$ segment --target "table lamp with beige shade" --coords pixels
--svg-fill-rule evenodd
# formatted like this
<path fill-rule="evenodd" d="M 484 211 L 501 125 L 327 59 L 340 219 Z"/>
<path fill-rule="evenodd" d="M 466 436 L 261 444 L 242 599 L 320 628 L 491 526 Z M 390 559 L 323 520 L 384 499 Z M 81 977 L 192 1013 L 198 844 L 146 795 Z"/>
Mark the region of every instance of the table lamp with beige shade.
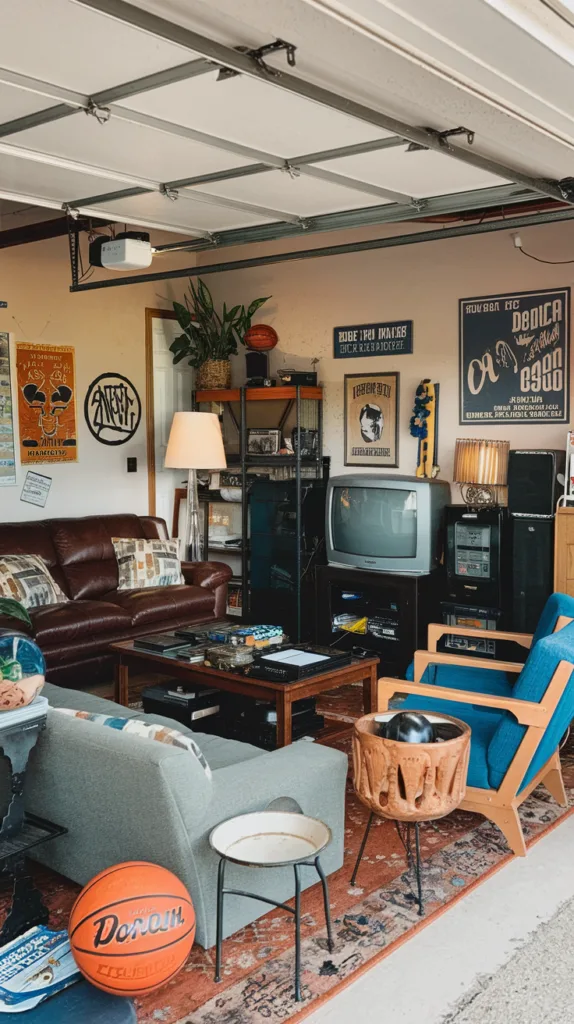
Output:
<path fill-rule="evenodd" d="M 202 558 L 202 544 L 199 520 L 199 507 L 197 485 L 197 470 L 222 470 L 227 466 L 220 424 L 217 416 L 213 413 L 180 411 L 174 414 L 166 451 L 164 463 L 165 468 L 186 469 L 188 473 L 185 532 L 184 537 L 184 558 L 199 562 Z"/>
<path fill-rule="evenodd" d="M 464 503 L 471 505 L 494 505 L 499 504 L 500 487 L 505 487 L 507 482 L 510 441 L 505 441 L 478 439 L 457 439 L 455 445 L 453 481 L 461 484 L 461 493 Z"/>

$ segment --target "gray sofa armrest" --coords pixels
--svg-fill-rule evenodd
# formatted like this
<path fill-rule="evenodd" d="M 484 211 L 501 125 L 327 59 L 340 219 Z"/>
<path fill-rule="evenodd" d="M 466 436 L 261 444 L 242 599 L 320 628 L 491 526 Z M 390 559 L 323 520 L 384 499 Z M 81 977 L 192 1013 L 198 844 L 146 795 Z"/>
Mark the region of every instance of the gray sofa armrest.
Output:
<path fill-rule="evenodd" d="M 108 865 L 128 860 L 146 860 L 165 865 L 189 885 L 189 864 L 192 858 L 190 845 L 194 822 L 201 823 L 211 802 L 213 785 L 194 756 L 181 748 L 121 732 L 89 721 L 70 718 L 53 710 L 48 713 L 47 726 L 31 756 L 25 791 L 26 809 L 66 827 L 69 833 L 37 850 L 39 860 L 82 885 Z"/>
<path fill-rule="evenodd" d="M 213 773 L 213 798 L 203 823 L 208 829 L 236 814 L 264 809 L 273 800 L 281 796 L 288 796 L 297 800 L 305 814 L 319 818 L 329 824 L 340 821 L 340 812 L 344 804 L 344 786 L 348 769 L 348 758 L 344 753 L 323 745 L 302 740 L 283 748 L 262 754 L 260 758 L 230 765 Z M 339 782 L 336 804 L 330 806 L 325 787 L 326 774 L 335 785 Z"/>

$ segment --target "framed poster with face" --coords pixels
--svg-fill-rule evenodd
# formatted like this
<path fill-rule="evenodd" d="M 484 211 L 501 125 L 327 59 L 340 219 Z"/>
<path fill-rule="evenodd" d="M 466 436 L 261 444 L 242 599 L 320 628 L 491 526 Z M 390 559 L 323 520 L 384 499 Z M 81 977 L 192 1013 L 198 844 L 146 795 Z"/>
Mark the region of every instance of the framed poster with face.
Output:
<path fill-rule="evenodd" d="M 345 427 L 344 434 L 345 456 L 344 465 L 379 467 L 398 467 L 399 373 L 388 373 L 368 373 L 345 375 L 344 382 L 345 405 L 344 409 Z"/>

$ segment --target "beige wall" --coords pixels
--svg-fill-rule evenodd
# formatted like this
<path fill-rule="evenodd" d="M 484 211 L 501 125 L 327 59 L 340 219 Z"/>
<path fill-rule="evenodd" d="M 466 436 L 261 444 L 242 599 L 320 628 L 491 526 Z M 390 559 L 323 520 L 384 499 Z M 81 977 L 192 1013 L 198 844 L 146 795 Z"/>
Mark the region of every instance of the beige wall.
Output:
<path fill-rule="evenodd" d="M 332 473 L 361 471 L 343 466 L 343 376 L 347 373 L 394 370 L 400 373 L 400 466 L 389 473 L 413 474 L 417 459 L 417 441 L 409 435 L 409 426 L 416 386 L 424 376 L 440 383 L 439 450 L 440 477 L 451 480 L 455 437 L 480 437 L 508 439 L 513 447 L 564 447 L 568 425 L 458 425 L 458 299 L 510 291 L 572 285 L 573 266 L 550 266 L 530 260 L 514 248 L 509 232 L 449 239 L 382 250 L 260 267 L 209 277 L 215 293 L 230 304 L 270 293 L 273 300 L 261 310 L 257 318 L 276 327 L 280 343 L 272 355 L 272 367 L 296 364 L 310 369 L 310 358 L 319 357 L 319 377 L 325 388 L 325 450 L 332 458 Z M 339 325 L 403 319 L 414 320 L 414 355 L 341 359 L 333 359 L 333 327 Z M 548 260 L 574 260 L 574 226 L 568 223 L 525 229 L 521 233 L 523 247 Z M 316 237 L 249 249 L 249 256 L 274 251 L 383 235 L 382 229 Z M 244 376 L 243 355 L 239 356 L 235 370 L 238 383 Z M 226 258 L 239 259 L 247 254 L 246 248 L 226 252 Z M 404 233 L 405 226 L 398 225 L 387 233 Z"/>
<path fill-rule="evenodd" d="M 0 331 L 10 331 L 13 342 L 26 341 L 52 345 L 73 345 L 76 352 L 78 462 L 51 466 L 39 465 L 38 471 L 51 476 L 53 481 L 45 510 L 19 500 L 26 471 L 18 465 L 16 487 L 0 487 L 0 517 L 2 521 L 18 521 L 45 517 L 114 512 L 148 513 L 146 452 L 145 349 L 145 307 L 170 308 L 172 296 L 180 298 L 186 282 L 178 280 L 73 294 L 69 293 L 70 273 L 66 238 L 60 238 L 0 251 L 0 299 L 8 302 L 8 309 L 0 309 Z M 93 439 L 84 420 L 83 403 L 87 388 L 95 376 L 107 371 L 116 371 L 128 377 L 138 390 L 142 403 L 142 418 L 139 429 L 131 441 L 116 447 L 107 446 Z M 188 254 L 161 261 L 163 267 L 192 265 L 195 259 Z M 127 474 L 126 461 L 128 456 L 138 457 L 138 472 Z"/>
<path fill-rule="evenodd" d="M 279 335 L 279 345 L 271 357 L 273 370 L 282 365 L 310 366 L 311 357 L 319 357 L 319 376 L 325 387 L 325 449 L 332 458 L 332 472 L 352 472 L 343 466 L 343 374 L 374 370 L 400 371 L 400 474 L 415 472 L 417 443 L 408 433 L 416 385 L 426 375 L 441 384 L 439 459 L 442 478 L 451 479 L 454 441 L 457 436 L 508 438 L 513 446 L 564 447 L 567 425 L 458 426 L 458 298 L 572 284 L 572 266 L 551 266 L 529 260 L 514 249 L 508 232 L 492 234 L 218 274 L 207 279 L 216 296 L 229 304 L 248 301 L 257 295 L 273 295 L 257 319 L 273 324 Z M 0 330 L 12 332 L 14 341 L 75 345 L 78 405 L 78 463 L 51 467 L 53 485 L 45 511 L 19 501 L 24 475 L 19 465 L 17 487 L 0 487 L 0 508 L 3 521 L 126 510 L 142 514 L 147 511 L 144 318 L 145 307 L 170 308 L 172 297 L 181 297 L 187 281 L 181 280 L 70 294 L 67 240 L 58 239 L 0 251 L 0 299 L 8 301 L 8 309 L 0 309 Z M 133 441 L 116 448 L 101 445 L 89 434 L 83 416 L 83 397 L 92 378 L 107 370 L 125 373 L 137 387 L 143 404 L 142 423 Z M 336 325 L 403 318 L 414 319 L 414 354 L 410 356 L 333 360 L 332 331 Z M 522 230 L 523 247 L 548 260 L 574 259 L 574 226 L 565 223 Z M 383 230 L 373 230 L 279 242 L 249 250 L 249 255 L 383 235 Z M 161 267 L 193 265 L 194 257 L 185 254 L 162 260 Z M 217 260 L 242 258 L 246 249 L 220 250 Z M 244 380 L 244 357 L 240 354 L 233 370 L 238 384 Z M 126 456 L 138 457 L 138 473 L 126 474 Z M 387 233 L 403 233 L 398 224 Z"/>

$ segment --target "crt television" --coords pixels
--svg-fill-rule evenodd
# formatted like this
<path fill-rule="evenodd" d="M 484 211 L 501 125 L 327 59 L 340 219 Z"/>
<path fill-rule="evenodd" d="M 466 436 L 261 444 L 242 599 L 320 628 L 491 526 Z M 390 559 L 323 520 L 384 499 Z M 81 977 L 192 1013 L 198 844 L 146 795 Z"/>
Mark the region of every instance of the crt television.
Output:
<path fill-rule="evenodd" d="M 394 475 L 357 474 L 333 477 L 329 480 L 326 507 L 326 544 L 328 561 L 331 565 L 414 575 L 427 574 L 438 564 L 441 552 L 442 530 L 445 508 L 450 502 L 450 484 L 445 481 Z"/>

